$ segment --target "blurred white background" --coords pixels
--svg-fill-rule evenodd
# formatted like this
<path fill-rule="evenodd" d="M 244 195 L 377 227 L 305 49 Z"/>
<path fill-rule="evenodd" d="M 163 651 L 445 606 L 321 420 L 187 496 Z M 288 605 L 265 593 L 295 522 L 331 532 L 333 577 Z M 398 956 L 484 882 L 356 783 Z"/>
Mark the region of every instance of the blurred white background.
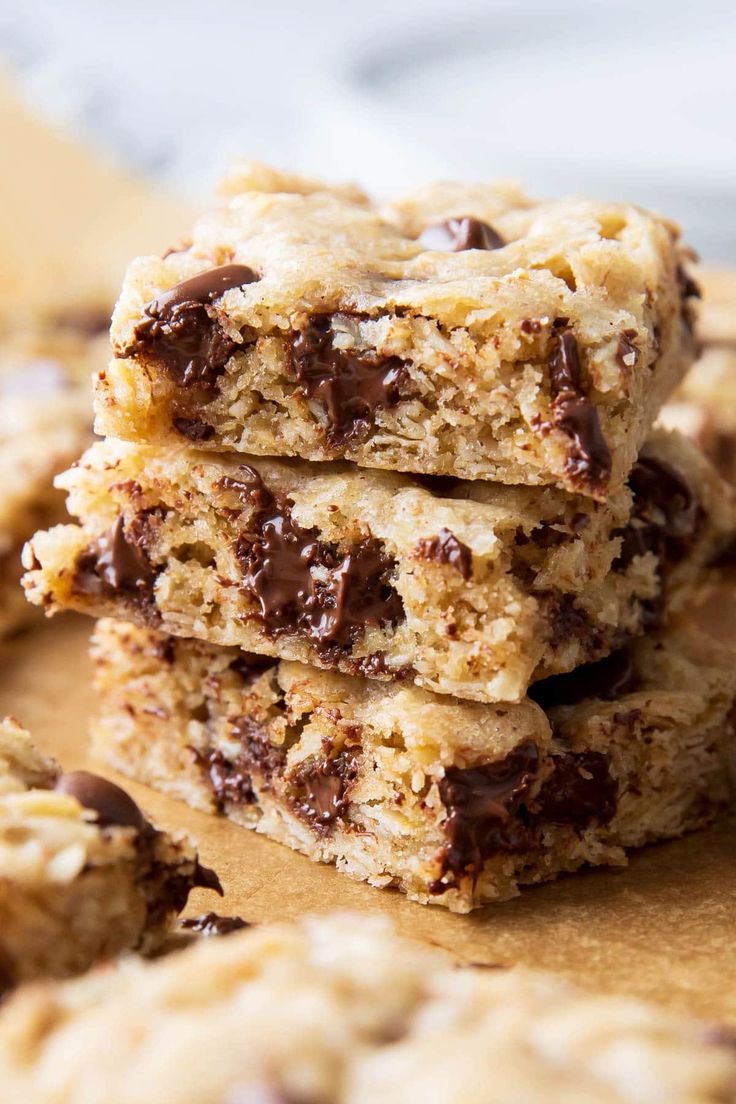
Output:
<path fill-rule="evenodd" d="M 644 202 L 678 218 L 705 259 L 736 261 L 736 0 L 526 0 L 375 0 L 357 5 L 346 0 L 220 0 L 215 4 L 182 0 L 112 3 L 107 0 L 0 0 L 0 58 L 16 72 L 29 99 L 47 115 L 84 134 L 116 157 L 201 199 L 232 155 L 243 154 L 327 176 L 353 178 L 382 194 L 434 177 L 520 179 L 535 194 L 585 193 Z"/>

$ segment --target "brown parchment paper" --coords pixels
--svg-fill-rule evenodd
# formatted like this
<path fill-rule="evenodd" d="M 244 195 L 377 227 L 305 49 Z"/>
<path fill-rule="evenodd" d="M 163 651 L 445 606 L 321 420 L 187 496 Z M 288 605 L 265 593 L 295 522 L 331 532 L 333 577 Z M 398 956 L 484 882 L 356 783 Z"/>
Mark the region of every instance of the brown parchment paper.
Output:
<path fill-rule="evenodd" d="M 554 971 L 593 989 L 641 995 L 711 1018 L 736 1023 L 736 822 L 727 822 L 677 842 L 652 847 L 633 857 L 627 869 L 583 872 L 528 891 L 516 900 L 464 917 L 413 904 L 396 893 L 363 885 L 219 818 L 210 817 L 107 772 L 125 784 L 158 825 L 172 829 L 185 829 L 198 841 L 204 861 L 218 870 L 227 894 L 222 904 L 198 890 L 188 911 L 195 913 L 211 907 L 255 922 L 342 909 L 387 913 L 405 933 L 447 948 L 463 960 L 507 964 L 521 963 Z M 54 307 L 81 295 L 115 296 L 125 262 L 139 251 L 156 251 L 186 230 L 190 212 L 103 165 L 32 118 L 0 79 L 0 124 L 5 158 L 0 180 L 0 309 L 30 301 Z M 92 703 L 87 645 L 91 623 L 67 614 L 0 645 L 0 714 L 12 714 L 28 727 L 41 747 L 71 768 L 106 769 L 88 761 L 85 736 Z M 703 616 L 736 641 L 736 587 L 715 598 Z"/>

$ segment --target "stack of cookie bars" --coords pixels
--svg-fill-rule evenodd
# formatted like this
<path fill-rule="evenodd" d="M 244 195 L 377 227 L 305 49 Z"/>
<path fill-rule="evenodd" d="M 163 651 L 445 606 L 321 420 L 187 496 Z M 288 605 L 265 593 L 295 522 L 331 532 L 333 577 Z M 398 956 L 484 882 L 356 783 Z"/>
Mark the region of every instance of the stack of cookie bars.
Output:
<path fill-rule="evenodd" d="M 49 611 L 68 607 L 102 617 L 92 643 L 101 703 L 94 734 L 98 753 L 121 771 L 378 885 L 396 885 L 414 899 L 464 911 L 586 864 L 623 863 L 626 850 L 704 824 L 727 802 L 736 673 L 732 655 L 690 626 L 682 611 L 736 531 L 735 495 L 690 441 L 651 425 L 694 359 L 693 284 L 674 226 L 633 206 L 582 201 L 536 203 L 514 188 L 437 186 L 379 210 L 359 192 L 244 165 L 225 181 L 223 200 L 181 249 L 132 263 L 112 322 L 113 359 L 96 383 L 97 442 L 62 480 L 75 523 L 37 534 L 25 552 L 27 594 Z"/>

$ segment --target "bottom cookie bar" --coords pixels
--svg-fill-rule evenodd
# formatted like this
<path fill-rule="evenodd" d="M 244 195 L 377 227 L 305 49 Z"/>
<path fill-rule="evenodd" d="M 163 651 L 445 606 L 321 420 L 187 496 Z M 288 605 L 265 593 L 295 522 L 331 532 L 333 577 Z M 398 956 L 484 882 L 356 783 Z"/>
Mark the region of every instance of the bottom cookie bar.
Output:
<path fill-rule="evenodd" d="M 438 903 L 460 912 L 517 894 L 520 885 L 544 881 L 587 864 L 623 864 L 626 850 L 706 823 L 729 798 L 727 767 L 733 752 L 733 707 L 736 684 L 733 656 L 701 634 L 683 629 L 642 639 L 602 662 L 535 684 L 533 699 L 514 704 L 478 705 L 408 687 L 381 684 L 160 634 L 125 623 L 102 620 L 92 645 L 101 707 L 93 729 L 97 753 L 120 770 L 203 809 L 217 812 L 374 885 L 399 887 L 416 901 Z"/>
<path fill-rule="evenodd" d="M 155 830 L 126 792 L 105 779 L 81 770 L 66 774 L 34 748 L 26 732 L 10 719 L 0 722 L 0 994 L 20 982 L 42 975 L 65 976 L 84 971 L 97 959 L 134 948 L 149 953 L 160 945 L 195 885 L 220 890 L 215 874 L 200 865 L 188 841 Z"/>
<path fill-rule="evenodd" d="M 728 1029 L 699 1022 L 631 998 L 586 994 L 551 976 L 524 970 L 454 968 L 444 955 L 396 936 L 383 919 L 347 914 L 267 926 L 200 943 L 155 963 L 127 963 L 74 982 L 41 983 L 16 994 L 0 1012 L 0 1076 L 3 1104 L 347 1104 L 404 1104 L 408 1101 L 456 1104 L 725 1104 L 736 1101 L 736 1051 Z"/>

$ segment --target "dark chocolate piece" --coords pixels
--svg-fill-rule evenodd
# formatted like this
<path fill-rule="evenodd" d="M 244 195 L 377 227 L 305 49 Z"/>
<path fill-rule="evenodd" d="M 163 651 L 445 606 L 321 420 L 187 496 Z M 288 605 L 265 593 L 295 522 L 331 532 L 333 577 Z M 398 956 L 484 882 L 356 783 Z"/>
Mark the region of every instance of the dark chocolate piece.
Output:
<path fill-rule="evenodd" d="M 355 749 L 346 748 L 334 757 L 321 759 L 308 759 L 299 766 L 288 782 L 289 797 L 297 813 L 316 829 L 326 830 L 345 815 L 349 800 L 349 794 L 358 772 L 358 765 Z"/>
<path fill-rule="evenodd" d="M 57 792 L 74 797 L 82 806 L 97 812 L 99 824 L 132 827 L 139 831 L 143 830 L 148 823 L 139 807 L 125 791 L 110 781 L 90 772 L 80 770 L 59 775 L 54 788 Z"/>
<path fill-rule="evenodd" d="M 204 773 L 212 789 L 217 807 L 221 811 L 228 805 L 250 805 L 255 803 L 256 799 L 250 774 L 237 759 L 233 761 L 227 759 L 223 753 L 214 749 L 203 752 L 191 747 L 195 763 Z"/>
<path fill-rule="evenodd" d="M 467 769 L 449 767 L 439 785 L 440 796 L 448 814 L 443 826 L 447 841 L 439 854 L 441 875 L 430 887 L 430 893 L 440 894 L 455 886 L 466 876 L 475 880 L 480 876 L 484 862 L 495 854 L 531 851 L 538 847 L 544 823 L 570 825 L 579 830 L 593 821 L 606 824 L 616 811 L 618 785 L 610 775 L 607 758 L 599 752 L 569 752 L 555 757 L 552 771 L 543 782 L 536 796 L 531 794 L 539 775 L 539 754 L 534 741 L 525 741 L 500 761 Z"/>
<path fill-rule="evenodd" d="M 233 352 L 239 347 L 210 314 L 207 309 L 227 291 L 256 281 L 260 278 L 247 266 L 230 264 L 201 273 L 163 293 L 145 307 L 143 320 L 135 327 L 133 342 L 120 353 L 124 358 L 141 355 L 152 359 L 182 388 L 200 386 L 212 388 Z"/>
<path fill-rule="evenodd" d="M 123 515 L 118 516 L 110 531 L 102 536 L 87 549 L 83 551 L 77 559 L 74 586 L 78 592 L 97 596 L 107 594 L 125 597 L 148 611 L 151 620 L 157 619 L 153 587 L 157 573 L 146 552 L 145 545 L 150 538 L 149 528 L 152 523 L 152 512 L 142 511 L 129 522 L 127 530 Z"/>
<path fill-rule="evenodd" d="M 534 803 L 535 818 L 541 823 L 569 824 L 583 827 L 594 820 L 600 824 L 606 823 L 612 819 L 617 807 L 618 785 L 610 774 L 607 757 L 599 752 L 587 750 L 582 752 L 568 753 L 555 758 L 553 771 L 542 787 Z"/>
<path fill-rule="evenodd" d="M 173 418 L 172 424 L 178 433 L 190 440 L 198 443 L 211 440 L 215 433 L 214 427 L 196 418 L 182 417 L 178 416 Z"/>
<path fill-rule="evenodd" d="M 448 815 L 443 827 L 447 840 L 440 856 L 442 875 L 429 889 L 433 894 L 441 894 L 466 875 L 477 878 L 486 859 L 497 852 L 513 853 L 528 850 L 533 840 L 529 827 L 519 815 L 523 801 L 536 779 L 539 762 L 538 750 L 533 741 L 527 741 L 516 748 L 503 759 L 496 762 L 471 768 L 449 767 L 439 785 L 440 796 Z"/>
<path fill-rule="evenodd" d="M 319 403 L 327 416 L 327 442 L 334 447 L 339 447 L 369 431 L 377 410 L 394 407 L 404 396 L 408 375 L 404 362 L 395 356 L 383 357 L 372 351 L 356 352 L 335 347 L 333 343 L 332 319 L 330 315 L 316 315 L 310 318 L 305 328 L 293 335 L 289 351 L 291 371 L 308 398 Z"/>
<path fill-rule="evenodd" d="M 458 570 L 466 582 L 472 577 L 472 553 L 470 548 L 462 542 L 458 540 L 450 530 L 442 528 L 436 536 L 421 539 L 417 544 L 415 552 L 416 557 L 427 561 L 450 565 Z"/>
<path fill-rule="evenodd" d="M 550 676 L 535 683 L 528 689 L 528 696 L 545 710 L 556 706 L 571 705 L 590 698 L 605 700 L 614 700 L 634 691 L 638 685 L 638 679 L 634 671 L 628 650 L 622 649 L 598 661 L 582 665 L 567 673 Z"/>
<path fill-rule="evenodd" d="M 554 334 L 554 347 L 549 359 L 550 382 L 553 396 L 552 409 L 555 424 L 573 440 L 573 447 L 568 457 L 566 467 L 572 478 L 598 491 L 604 490 L 610 477 L 612 466 L 611 452 L 601 430 L 598 412 L 584 390 L 577 340 L 569 329 Z M 567 323 L 562 319 L 556 319 L 555 323 L 559 332 L 559 323 Z"/>
<path fill-rule="evenodd" d="M 425 249 L 446 252 L 458 252 L 472 249 L 485 250 L 494 250 L 502 247 L 506 244 L 496 230 L 485 222 L 471 216 L 450 218 L 442 223 L 427 226 L 418 239 Z"/>
<path fill-rule="evenodd" d="M 201 915 L 183 920 L 181 925 L 184 929 L 206 937 L 227 935 L 233 932 L 250 927 L 250 924 L 238 916 L 223 916 L 211 911 Z"/>
<path fill-rule="evenodd" d="M 286 632 L 304 635 L 325 656 L 337 649 L 347 649 L 367 625 L 395 624 L 403 615 L 403 605 L 390 580 L 394 564 L 379 541 L 369 538 L 342 551 L 338 545 L 320 541 L 315 530 L 305 530 L 292 519 L 290 501 L 269 491 L 253 468 L 243 468 L 250 481 L 242 484 L 244 494 L 257 506 L 248 532 L 237 539 L 236 553 L 243 575 L 243 587 L 259 602 L 259 617 L 268 633 L 274 637 Z M 237 489 L 233 480 L 227 486 Z"/>
<path fill-rule="evenodd" d="M 236 672 L 246 686 L 255 682 L 265 671 L 274 667 L 279 662 L 275 658 L 242 651 L 229 665 L 229 669 Z"/>

